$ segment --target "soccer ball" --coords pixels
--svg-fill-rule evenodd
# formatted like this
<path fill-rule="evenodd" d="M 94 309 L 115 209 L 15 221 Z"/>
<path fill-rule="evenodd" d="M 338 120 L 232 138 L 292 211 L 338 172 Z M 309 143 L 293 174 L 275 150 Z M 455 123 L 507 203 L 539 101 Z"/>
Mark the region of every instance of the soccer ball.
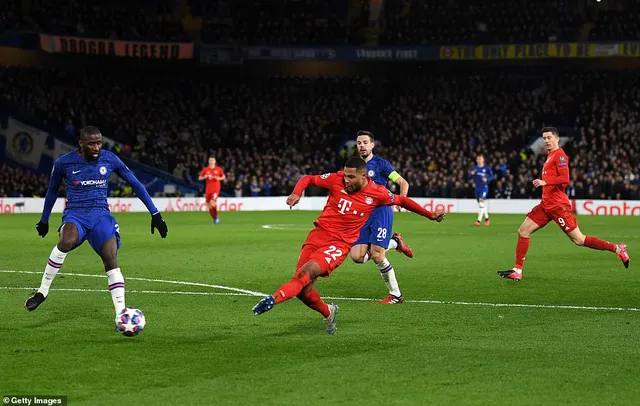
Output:
<path fill-rule="evenodd" d="M 117 330 L 127 336 L 131 337 L 140 334 L 143 330 L 146 324 L 146 320 L 144 315 L 141 310 L 134 308 L 124 308 L 116 317 L 115 321 Z"/>

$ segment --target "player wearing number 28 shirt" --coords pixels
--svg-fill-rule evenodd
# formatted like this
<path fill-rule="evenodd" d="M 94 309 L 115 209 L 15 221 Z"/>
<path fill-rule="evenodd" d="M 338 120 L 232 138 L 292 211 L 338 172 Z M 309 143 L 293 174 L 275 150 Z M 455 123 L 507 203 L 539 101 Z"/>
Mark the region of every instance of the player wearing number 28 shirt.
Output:
<path fill-rule="evenodd" d="M 287 203 L 291 208 L 297 204 L 303 191 L 309 186 L 318 186 L 329 190 L 329 197 L 321 214 L 314 223 L 315 227 L 309 234 L 303 245 L 293 278 L 278 289 L 274 294 L 263 299 L 253 307 L 254 314 L 259 315 L 269 310 L 275 305 L 297 296 L 306 305 L 324 315 L 328 335 L 336 332 L 336 315 L 338 308 L 336 304 L 326 305 L 313 285 L 319 276 L 328 277 L 347 257 L 353 244 L 358 238 L 361 229 L 374 209 L 379 206 L 394 204 L 438 222 L 443 221 L 445 212 L 432 213 L 414 201 L 406 197 L 395 195 L 382 186 L 375 184 L 366 175 L 367 164 L 359 157 L 353 157 L 347 161 L 343 170 L 336 173 L 301 177 L 293 192 L 287 199 Z"/>
<path fill-rule="evenodd" d="M 546 127 L 541 130 L 548 157 L 544 165 L 541 179 L 535 179 L 532 184 L 536 187 L 542 187 L 542 201 L 530 211 L 518 230 L 515 265 L 512 269 L 497 272 L 499 276 L 517 281 L 521 281 L 524 262 L 530 243 L 530 235 L 553 220 L 563 231 L 576 245 L 598 250 L 605 250 L 615 252 L 626 268 L 628 268 L 630 260 L 625 244 L 613 244 L 592 236 L 586 236 L 580 231 L 565 190 L 569 183 L 569 160 L 563 149 L 559 147 L 559 131 L 554 127 Z"/>

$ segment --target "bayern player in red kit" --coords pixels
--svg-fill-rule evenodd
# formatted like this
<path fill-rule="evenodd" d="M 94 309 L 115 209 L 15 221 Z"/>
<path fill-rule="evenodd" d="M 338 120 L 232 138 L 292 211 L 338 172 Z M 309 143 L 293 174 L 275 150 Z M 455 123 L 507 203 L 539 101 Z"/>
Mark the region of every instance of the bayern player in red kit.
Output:
<path fill-rule="evenodd" d="M 327 334 L 336 333 L 336 315 L 339 307 L 335 304 L 327 305 L 313 286 L 318 276 L 327 277 L 349 256 L 352 245 L 358 238 L 361 229 L 374 209 L 379 206 L 394 204 L 441 223 L 445 216 L 444 212 L 432 213 L 411 199 L 398 195 L 394 195 L 383 186 L 377 185 L 366 176 L 367 167 L 365 161 L 356 156 L 349 159 L 346 163 L 343 170 L 336 173 L 304 176 L 298 182 L 293 192 L 287 199 L 287 203 L 291 208 L 299 202 L 301 194 L 309 186 L 318 186 L 329 190 L 329 197 L 321 214 L 314 223 L 315 227 L 309 234 L 302 247 L 294 277 L 278 289 L 273 295 L 265 297 L 253 307 L 254 314 L 259 315 L 271 309 L 275 305 L 297 296 L 306 305 L 322 314 L 325 319 Z"/>
<path fill-rule="evenodd" d="M 563 149 L 559 147 L 560 138 L 558 130 L 554 127 L 546 127 L 541 130 L 548 156 L 543 168 L 542 179 L 535 179 L 532 184 L 536 187 L 542 187 L 542 201 L 530 211 L 518 230 L 518 240 L 516 250 L 516 258 L 514 267 L 509 270 L 496 272 L 499 276 L 517 281 L 521 280 L 524 261 L 529 247 L 531 234 L 543 227 L 553 220 L 576 245 L 588 247 L 597 250 L 607 250 L 615 253 L 627 269 L 629 265 L 630 260 L 625 244 L 614 244 L 604 241 L 592 236 L 585 236 L 578 227 L 577 221 L 573 214 L 569 200 L 565 191 L 569 183 L 569 160 Z"/>
<path fill-rule="evenodd" d="M 209 212 L 214 221 L 214 225 L 219 223 L 217 208 L 217 199 L 219 195 L 222 181 L 226 179 L 226 177 L 221 167 L 216 165 L 216 157 L 209 157 L 209 165 L 202 170 L 199 176 L 199 181 L 206 180 L 206 192 L 205 190 L 206 202 L 209 207 Z"/>

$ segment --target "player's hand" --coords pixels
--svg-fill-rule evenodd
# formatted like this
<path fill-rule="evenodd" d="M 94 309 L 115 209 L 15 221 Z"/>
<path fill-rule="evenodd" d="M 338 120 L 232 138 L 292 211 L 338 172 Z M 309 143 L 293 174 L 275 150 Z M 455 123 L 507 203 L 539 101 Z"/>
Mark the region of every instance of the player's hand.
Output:
<path fill-rule="evenodd" d="M 166 223 L 164 219 L 162 217 L 160 213 L 155 213 L 157 214 L 152 215 L 151 226 L 151 233 L 154 234 L 154 229 L 158 230 L 161 237 L 162 238 L 166 238 L 168 232 L 168 228 Z"/>
<path fill-rule="evenodd" d="M 546 186 L 546 182 L 543 180 L 539 179 L 535 179 L 533 182 L 534 187 L 537 187 Z"/>
<path fill-rule="evenodd" d="M 442 211 L 435 211 L 437 212 L 433 212 L 429 218 L 431 220 L 437 221 L 438 222 L 442 222 L 446 215 L 446 212 Z"/>
<path fill-rule="evenodd" d="M 471 174 L 473 176 L 475 176 L 476 173 L 475 170 L 471 171 L 470 175 Z"/>
<path fill-rule="evenodd" d="M 36 224 L 36 229 L 39 235 L 40 236 L 44 238 L 47 234 L 49 230 L 49 224 L 41 221 Z"/>
<path fill-rule="evenodd" d="M 487 181 L 487 179 L 483 177 L 482 180 L 483 183 L 486 183 Z"/>
<path fill-rule="evenodd" d="M 300 196 L 296 194 L 291 194 L 287 199 L 286 203 L 288 204 L 291 210 L 300 200 Z"/>

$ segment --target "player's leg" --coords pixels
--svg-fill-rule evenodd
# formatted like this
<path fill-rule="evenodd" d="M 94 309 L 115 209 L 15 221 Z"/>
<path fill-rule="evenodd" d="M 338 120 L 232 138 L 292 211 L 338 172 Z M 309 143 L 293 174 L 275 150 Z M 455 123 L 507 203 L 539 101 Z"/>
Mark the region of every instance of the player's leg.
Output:
<path fill-rule="evenodd" d="M 480 198 L 479 192 L 477 190 L 476 193 L 476 198 L 478 205 L 478 214 L 477 221 L 473 224 L 476 226 L 480 226 L 484 213 L 484 200 Z"/>
<path fill-rule="evenodd" d="M 579 246 L 584 246 L 596 250 L 604 250 L 616 253 L 618 257 L 626 268 L 628 268 L 630 261 L 629 255 L 626 248 L 626 244 L 614 244 L 604 240 L 602 240 L 594 236 L 586 236 L 582 233 L 577 224 L 577 220 L 569 208 L 564 208 L 561 212 L 554 216 L 554 220 L 558 225 L 574 243 Z"/>
<path fill-rule="evenodd" d="M 279 287 L 275 293 L 262 299 L 253 308 L 254 315 L 259 315 L 267 311 L 272 309 L 275 304 L 281 303 L 299 295 L 305 287 L 322 274 L 322 268 L 315 260 L 308 260 L 305 264 L 298 268 L 293 278 L 288 282 Z"/>
<path fill-rule="evenodd" d="M 371 255 L 373 260 L 376 265 L 389 292 L 389 296 L 377 303 L 382 304 L 390 304 L 401 303 L 404 301 L 395 275 L 395 270 L 386 257 L 386 249 L 390 242 L 393 219 L 393 214 L 392 209 L 388 206 L 383 206 L 378 208 L 371 214 L 372 220 L 371 224 L 374 232 L 370 235 Z"/>
<path fill-rule="evenodd" d="M 313 278 L 310 283 L 305 286 L 302 290 L 296 297 L 300 300 L 307 306 L 312 309 L 320 313 L 325 318 L 330 317 L 330 307 L 324 302 L 320 296 L 319 292 L 314 287 L 317 278 Z"/>
<path fill-rule="evenodd" d="M 213 197 L 210 204 L 210 212 L 213 218 L 214 222 L 214 224 L 218 224 L 219 222 L 218 212 L 217 205 L 217 199 L 219 195 L 219 193 L 215 192 L 217 193 L 213 193 Z"/>
<path fill-rule="evenodd" d="M 502 277 L 518 281 L 522 279 L 522 270 L 524 265 L 524 261 L 530 245 L 530 238 L 533 233 L 547 224 L 551 220 L 539 204 L 530 211 L 518 230 L 518 238 L 516 247 L 515 264 L 510 270 L 502 271 L 498 271 L 497 274 Z"/>
<path fill-rule="evenodd" d="M 488 195 L 488 190 L 484 190 L 482 194 L 482 198 L 481 198 L 483 214 L 485 218 L 485 223 L 484 221 L 485 226 L 489 226 L 490 224 L 490 219 L 488 211 L 488 205 L 486 200 Z"/>
<path fill-rule="evenodd" d="M 213 194 L 211 193 L 207 193 L 206 196 L 206 201 L 209 211 L 209 213 L 212 219 L 215 223 L 215 218 L 216 214 L 214 211 L 214 207 L 216 207 L 216 204 L 213 198 Z"/>
<path fill-rule="evenodd" d="M 114 236 L 105 242 L 100 250 L 100 256 L 103 262 L 108 282 L 108 287 L 111 294 L 116 316 L 123 310 L 125 309 L 125 284 L 123 276 L 117 260 L 118 242 L 117 238 Z"/>
<path fill-rule="evenodd" d="M 400 233 L 392 233 L 391 237 L 387 251 L 393 249 L 394 249 L 398 252 L 403 254 L 409 258 L 413 258 L 413 253 L 411 248 L 405 243 L 403 238 Z"/>
<path fill-rule="evenodd" d="M 90 244 L 94 250 L 102 259 L 107 278 L 108 284 L 112 299 L 116 316 L 125 308 L 125 285 L 123 276 L 117 260 L 117 253 L 120 246 L 120 240 L 119 227 L 114 217 L 109 214 L 102 216 L 95 220 L 87 237 Z"/>
<path fill-rule="evenodd" d="M 369 242 L 371 238 L 373 231 L 371 227 L 373 212 L 367 220 L 364 225 L 361 229 L 358 239 L 351 248 L 350 252 L 350 256 L 352 260 L 356 263 L 364 263 L 368 261 L 371 257 L 370 246 Z"/>
<path fill-rule="evenodd" d="M 66 223 L 63 219 L 63 224 L 59 230 L 60 237 L 58 243 L 52 250 L 48 259 L 42 278 L 40 286 L 35 294 L 28 298 L 25 303 L 25 308 L 29 311 L 35 310 L 48 296 L 50 287 L 54 279 L 61 267 L 68 253 L 76 247 L 84 240 L 85 230 L 80 222 L 75 223 L 68 220 Z"/>
<path fill-rule="evenodd" d="M 306 287 L 319 276 L 328 277 L 332 271 L 339 267 L 349 254 L 350 247 L 341 240 L 332 240 L 322 231 L 318 232 L 316 228 L 310 234 L 302 249 L 298 263 L 296 273 L 290 281 L 282 285 L 273 295 L 266 297 L 253 307 L 254 314 L 258 315 L 270 309 L 275 305 L 283 302 L 299 295 L 303 290 Z"/>

